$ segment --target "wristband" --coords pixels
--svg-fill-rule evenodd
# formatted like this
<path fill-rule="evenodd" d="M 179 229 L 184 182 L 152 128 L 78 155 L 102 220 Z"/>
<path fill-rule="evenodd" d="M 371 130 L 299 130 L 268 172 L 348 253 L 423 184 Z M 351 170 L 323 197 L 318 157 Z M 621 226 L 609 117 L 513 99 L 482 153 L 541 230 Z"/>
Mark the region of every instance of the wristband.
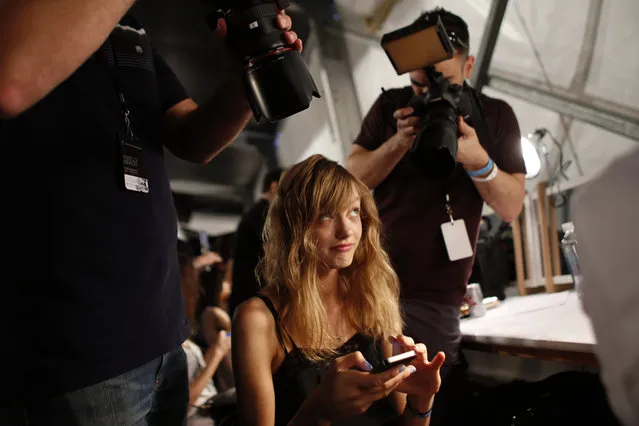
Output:
<path fill-rule="evenodd" d="M 499 170 L 497 166 L 495 164 L 492 170 L 489 174 L 489 175 L 484 178 L 476 177 L 471 177 L 471 179 L 475 182 L 485 183 L 494 180 L 497 176 Z"/>
<path fill-rule="evenodd" d="M 407 398 L 406 404 L 406 408 L 414 417 L 423 418 L 428 418 L 431 416 L 433 407 L 431 405 L 431 407 L 427 412 L 423 413 L 416 410 L 410 403 Z"/>
<path fill-rule="evenodd" d="M 479 170 L 473 171 L 467 171 L 467 173 L 471 178 L 473 177 L 477 177 L 485 174 L 489 172 L 494 167 L 494 163 L 492 159 L 490 157 L 486 166 Z"/>

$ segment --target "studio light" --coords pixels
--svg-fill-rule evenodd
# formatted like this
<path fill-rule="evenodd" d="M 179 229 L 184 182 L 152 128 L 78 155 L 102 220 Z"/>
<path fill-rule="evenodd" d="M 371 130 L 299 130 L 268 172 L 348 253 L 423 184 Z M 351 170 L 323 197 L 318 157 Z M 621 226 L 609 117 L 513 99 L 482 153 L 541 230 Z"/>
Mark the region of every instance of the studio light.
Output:
<path fill-rule="evenodd" d="M 521 147 L 526 169 L 526 179 L 534 179 L 540 174 L 541 170 L 541 160 L 538 152 L 535 146 L 531 140 L 526 137 L 521 137 Z"/>
<path fill-rule="evenodd" d="M 544 128 L 539 128 L 525 137 L 521 137 L 521 144 L 522 152 L 527 172 L 526 175 L 526 179 L 533 179 L 539 176 L 542 169 L 542 160 L 547 168 L 549 167 L 548 157 L 549 153 L 547 146 L 543 142 L 544 137 L 548 134 L 548 130 Z"/>

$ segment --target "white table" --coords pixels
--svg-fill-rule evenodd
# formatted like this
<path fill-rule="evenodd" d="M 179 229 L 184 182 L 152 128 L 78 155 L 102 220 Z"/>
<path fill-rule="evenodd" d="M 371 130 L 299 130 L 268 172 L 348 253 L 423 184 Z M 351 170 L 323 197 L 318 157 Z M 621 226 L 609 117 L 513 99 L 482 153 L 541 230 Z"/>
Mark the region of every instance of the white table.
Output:
<path fill-rule="evenodd" d="M 572 290 L 558 293 L 542 294 L 508 298 L 497 307 L 488 310 L 484 317 L 461 319 L 462 348 L 526 357 L 598 366 L 594 351 L 595 339 L 589 319 L 583 311 L 577 294 Z"/>

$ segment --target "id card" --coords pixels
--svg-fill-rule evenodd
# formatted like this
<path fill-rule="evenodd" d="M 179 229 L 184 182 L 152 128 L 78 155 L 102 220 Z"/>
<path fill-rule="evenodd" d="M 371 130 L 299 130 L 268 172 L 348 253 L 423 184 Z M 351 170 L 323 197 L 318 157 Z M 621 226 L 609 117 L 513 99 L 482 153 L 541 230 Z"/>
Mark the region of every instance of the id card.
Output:
<path fill-rule="evenodd" d="M 123 177 L 125 188 L 131 191 L 145 193 L 149 193 L 149 187 L 148 180 L 143 173 L 142 168 L 141 156 L 142 152 L 142 143 L 135 138 L 129 141 L 125 139 L 120 142 L 121 149 Z"/>
<path fill-rule="evenodd" d="M 473 252 L 464 219 L 459 219 L 452 222 L 447 222 L 442 224 L 441 227 L 444 240 L 450 261 L 454 261 L 471 257 Z"/>

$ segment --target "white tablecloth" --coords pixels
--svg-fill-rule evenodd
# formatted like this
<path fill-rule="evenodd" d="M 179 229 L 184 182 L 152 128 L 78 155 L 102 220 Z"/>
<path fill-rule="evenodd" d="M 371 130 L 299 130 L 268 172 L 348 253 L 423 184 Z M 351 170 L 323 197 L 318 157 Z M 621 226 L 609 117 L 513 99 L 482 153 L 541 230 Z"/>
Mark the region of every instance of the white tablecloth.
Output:
<path fill-rule="evenodd" d="M 488 310 L 485 317 L 461 319 L 461 329 L 464 341 L 500 345 L 509 345 L 548 349 L 584 352 L 592 353 L 595 342 L 595 338 L 589 319 L 582 310 L 580 301 L 574 290 L 551 294 L 547 293 L 527 296 L 509 298 L 502 302 L 498 307 Z"/>

